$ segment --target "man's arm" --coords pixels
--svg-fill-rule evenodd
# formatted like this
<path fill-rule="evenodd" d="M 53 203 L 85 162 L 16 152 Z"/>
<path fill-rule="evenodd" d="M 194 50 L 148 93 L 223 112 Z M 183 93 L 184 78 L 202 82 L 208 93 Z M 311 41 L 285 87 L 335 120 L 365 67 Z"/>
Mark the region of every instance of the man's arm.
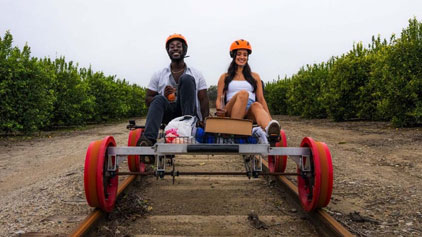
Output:
<path fill-rule="evenodd" d="M 203 89 L 198 91 L 198 98 L 200 103 L 200 107 L 203 120 L 204 121 L 207 116 L 208 118 L 209 114 L 209 100 L 207 92 L 207 89 Z"/>
<path fill-rule="evenodd" d="M 158 92 L 148 89 L 147 89 L 146 93 L 145 102 L 148 107 L 149 107 L 153 99 L 158 93 Z"/>

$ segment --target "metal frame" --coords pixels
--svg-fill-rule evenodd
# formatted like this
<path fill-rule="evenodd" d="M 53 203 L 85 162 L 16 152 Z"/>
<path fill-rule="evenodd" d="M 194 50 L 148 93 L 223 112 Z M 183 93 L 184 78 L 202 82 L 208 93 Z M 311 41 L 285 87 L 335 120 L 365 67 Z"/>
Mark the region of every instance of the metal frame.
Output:
<path fill-rule="evenodd" d="M 219 154 L 236 153 L 240 155 L 259 155 L 266 156 L 270 155 L 285 156 L 283 155 L 292 156 L 310 156 L 311 152 L 309 148 L 305 147 L 272 147 L 268 144 L 235 144 L 237 145 L 229 144 L 175 144 L 157 143 L 156 145 L 149 147 L 132 147 L 127 146 L 117 147 L 108 147 L 108 155 L 111 156 L 145 155 L 155 155 L 160 154 L 165 155 L 188 154 L 198 153 L 205 154 Z M 197 146 L 206 147 L 210 148 L 204 152 L 199 152 L 201 151 L 196 152 L 188 151 L 190 147 L 199 147 Z M 227 147 L 228 148 L 238 147 L 238 152 L 226 152 L 222 149 Z M 212 151 L 212 149 L 217 147 L 222 151 Z"/>
<path fill-rule="evenodd" d="M 224 154 L 242 155 L 245 165 L 246 173 L 249 178 L 258 176 L 263 171 L 262 164 L 262 158 L 269 155 L 276 156 L 288 156 L 298 165 L 299 169 L 305 172 L 311 171 L 310 161 L 303 164 L 303 158 L 309 159 L 311 156 L 311 150 L 306 147 L 271 147 L 270 144 L 180 144 L 158 143 L 150 147 L 132 147 L 134 146 L 110 147 L 107 148 L 108 158 L 108 171 L 116 171 L 120 163 L 127 159 L 127 155 L 139 155 L 144 156 L 148 155 L 155 156 L 155 174 L 157 177 L 163 177 L 166 173 L 166 159 L 169 155 L 190 154 L 213 155 Z M 115 157 L 115 162 L 112 162 L 113 157 Z"/>

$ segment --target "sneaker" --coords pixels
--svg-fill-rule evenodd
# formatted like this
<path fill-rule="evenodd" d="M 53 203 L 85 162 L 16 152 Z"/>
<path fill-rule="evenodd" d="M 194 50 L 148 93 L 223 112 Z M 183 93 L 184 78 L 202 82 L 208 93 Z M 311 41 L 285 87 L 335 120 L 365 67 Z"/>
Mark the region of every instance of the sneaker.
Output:
<path fill-rule="evenodd" d="M 143 137 L 142 137 L 137 141 L 136 146 L 153 146 L 153 142 L 147 138 Z"/>
<path fill-rule="evenodd" d="M 137 142 L 136 146 L 153 146 L 153 142 L 150 140 L 144 137 L 141 137 Z M 155 156 L 140 156 L 141 161 L 145 164 L 154 164 L 155 162 Z"/>
<path fill-rule="evenodd" d="M 271 136 L 279 136 L 280 132 L 280 125 L 277 120 L 272 120 L 272 122 L 271 120 L 265 129 L 266 132 L 268 137 Z"/>

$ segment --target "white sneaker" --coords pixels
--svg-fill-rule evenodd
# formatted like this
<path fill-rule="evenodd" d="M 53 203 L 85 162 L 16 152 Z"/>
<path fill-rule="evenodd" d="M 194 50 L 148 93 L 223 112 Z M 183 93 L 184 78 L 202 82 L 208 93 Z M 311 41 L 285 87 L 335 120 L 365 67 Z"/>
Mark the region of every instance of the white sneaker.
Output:
<path fill-rule="evenodd" d="M 279 122 L 275 120 L 271 120 L 268 124 L 266 128 L 265 129 L 265 130 L 267 134 L 267 136 L 273 135 L 274 136 L 279 136 L 280 132 L 280 126 Z"/>

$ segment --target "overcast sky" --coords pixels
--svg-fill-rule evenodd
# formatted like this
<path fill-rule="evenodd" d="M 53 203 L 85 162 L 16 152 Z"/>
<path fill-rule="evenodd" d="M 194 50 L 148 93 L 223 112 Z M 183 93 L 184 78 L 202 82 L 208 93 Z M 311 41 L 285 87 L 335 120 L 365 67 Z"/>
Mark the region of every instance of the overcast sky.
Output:
<path fill-rule="evenodd" d="M 265 82 L 296 73 L 304 65 L 326 61 L 332 56 L 337 56 L 350 50 L 355 42 L 370 43 L 372 35 L 380 35 L 384 38 L 389 38 L 394 33 L 399 34 L 403 28 L 407 27 L 409 18 L 416 17 L 418 21 L 422 21 L 422 0 L 308 0 L 269 0 L 255 1 L 220 0 L 208 1 L 194 0 L 142 1 L 128 0 L 116 1 L 94 0 L 0 0 L 0 34 L 2 39 L 6 30 L 10 31 L 14 38 L 14 45 L 21 48 L 27 43 L 31 48 L 33 57 L 54 57 L 65 56 L 68 61 L 78 62 L 81 68 L 91 65 L 94 70 L 103 72 L 142 86 L 146 86 L 154 72 L 170 63 L 164 47 L 165 39 L 172 33 L 181 33 L 187 38 L 189 47 L 186 63 L 202 71 L 209 85 L 215 85 L 220 75 L 226 71 L 231 60 L 229 56 L 229 46 L 235 40 L 242 38 L 250 41 L 253 51 L 249 61 L 253 71 L 259 73 Z"/>

